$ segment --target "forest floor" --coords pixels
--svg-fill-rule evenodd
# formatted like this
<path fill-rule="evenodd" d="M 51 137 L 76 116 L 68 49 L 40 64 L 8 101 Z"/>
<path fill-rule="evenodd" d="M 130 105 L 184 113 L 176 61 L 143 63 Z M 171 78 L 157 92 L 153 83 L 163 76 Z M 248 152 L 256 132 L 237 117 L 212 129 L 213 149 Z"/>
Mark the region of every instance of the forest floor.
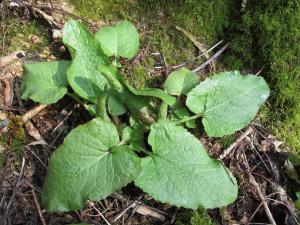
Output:
<path fill-rule="evenodd" d="M 200 136 L 211 157 L 222 161 L 233 173 L 238 180 L 239 195 L 235 203 L 223 208 L 208 210 L 200 209 L 196 211 L 182 209 L 159 203 L 131 184 L 104 200 L 87 203 L 85 209 L 64 213 L 49 213 L 43 209 L 40 200 L 43 182 L 47 173 L 47 163 L 51 154 L 61 143 L 71 129 L 89 120 L 89 114 L 69 97 L 65 97 L 56 104 L 45 106 L 23 101 L 20 96 L 20 84 L 22 77 L 22 65 L 26 63 L 70 58 L 69 54 L 61 41 L 61 29 L 66 19 L 73 18 L 80 20 L 93 32 L 103 26 L 112 24 L 121 19 L 128 19 L 136 25 L 141 36 L 141 50 L 133 60 L 124 62 L 123 76 L 135 87 L 160 86 L 171 71 L 184 66 L 192 69 L 209 61 L 205 67 L 197 72 L 203 80 L 212 73 L 227 70 L 220 58 L 225 57 L 220 50 L 226 45 L 226 41 L 218 40 L 222 27 L 216 27 L 211 31 L 208 25 L 192 30 L 192 21 L 177 23 L 178 19 L 169 20 L 172 9 L 165 11 L 131 1 L 127 3 L 115 3 L 108 1 L 99 8 L 95 6 L 97 1 L 73 1 L 68 2 L 56 1 L 35 2 L 31 1 L 3 1 L 1 7 L 1 23 L 0 97 L 0 224 L 27 224 L 58 225 L 78 223 L 103 224 L 190 224 L 194 225 L 223 224 L 298 224 L 298 212 L 295 205 L 296 196 L 294 188 L 300 181 L 293 165 L 298 164 L 290 158 L 284 143 L 274 136 L 264 123 L 264 111 L 247 127 L 234 135 L 219 139 Z M 262 71 L 247 71 L 260 75 Z"/>

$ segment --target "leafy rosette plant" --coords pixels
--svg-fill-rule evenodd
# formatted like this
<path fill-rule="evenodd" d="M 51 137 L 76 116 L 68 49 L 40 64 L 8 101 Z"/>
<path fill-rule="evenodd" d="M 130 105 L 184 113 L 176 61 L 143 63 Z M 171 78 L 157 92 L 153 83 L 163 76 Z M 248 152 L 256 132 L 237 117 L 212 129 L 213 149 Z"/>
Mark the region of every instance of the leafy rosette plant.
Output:
<path fill-rule="evenodd" d="M 195 209 L 199 207 L 210 208 L 222 207 L 234 202 L 237 197 L 238 188 L 236 180 L 230 171 L 220 162 L 209 157 L 203 145 L 190 131 L 196 128 L 196 123 L 201 117 L 204 129 L 209 137 L 219 137 L 232 134 L 248 125 L 258 112 L 259 108 L 269 96 L 269 88 L 262 77 L 251 75 L 242 75 L 237 71 L 218 73 L 200 83 L 198 75 L 185 68 L 175 71 L 168 76 L 163 89 L 153 88 L 136 89 L 125 82 L 119 72 L 119 57 L 130 59 L 137 54 L 139 47 L 139 36 L 135 26 L 125 20 L 113 26 L 101 28 L 94 36 L 85 27 L 75 20 L 70 20 L 65 25 L 63 31 L 63 41 L 70 51 L 72 60 L 66 61 L 42 62 L 24 65 L 24 78 L 22 84 L 22 98 L 45 104 L 53 104 L 67 94 L 82 104 L 95 118 L 83 125 L 78 126 L 69 133 L 62 144 L 52 155 L 49 161 L 48 174 L 43 188 L 42 201 L 45 208 L 50 211 L 64 211 L 77 210 L 83 207 L 86 201 L 103 199 L 132 182 L 158 201 L 181 207 Z M 121 125 L 116 125 L 110 120 L 111 116 L 119 116 L 127 113 L 129 119 Z M 179 96 L 185 100 L 185 104 L 177 100 Z M 68 93 L 68 85 L 74 91 Z M 149 145 L 144 144 L 146 138 Z"/>

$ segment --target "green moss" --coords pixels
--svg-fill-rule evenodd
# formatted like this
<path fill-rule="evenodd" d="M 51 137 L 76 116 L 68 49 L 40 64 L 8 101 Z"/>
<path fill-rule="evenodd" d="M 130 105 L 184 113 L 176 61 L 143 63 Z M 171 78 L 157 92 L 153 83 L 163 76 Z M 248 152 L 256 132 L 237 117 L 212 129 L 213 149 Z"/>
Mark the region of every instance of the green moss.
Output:
<path fill-rule="evenodd" d="M 1 55 L 5 55 L 10 52 L 21 49 L 26 52 L 31 52 L 36 51 L 40 53 L 47 49 L 50 42 L 49 34 L 47 26 L 41 22 L 35 20 L 29 21 L 22 23 L 19 19 L 15 19 L 9 18 L 5 25 L 3 35 L 0 35 L 0 42 L 3 43 Z"/>
<path fill-rule="evenodd" d="M 23 146 L 27 144 L 28 142 L 26 135 L 25 130 L 23 127 L 24 123 L 22 121 L 21 116 L 16 115 L 10 116 L 9 120 L 10 120 L 8 127 L 8 131 L 0 136 L 0 149 L 1 147 L 15 151 L 17 153 L 21 153 L 23 149 Z M 1 150 L 0 153 L 1 155 Z"/>
<path fill-rule="evenodd" d="M 223 33 L 223 29 L 228 26 L 228 19 L 231 5 L 229 0 L 207 0 L 201 1 L 201 5 L 197 0 L 173 1 L 169 2 L 161 0 L 133 0 L 129 1 L 107 0 L 69 0 L 69 2 L 75 6 L 75 11 L 83 17 L 95 20 L 99 20 L 110 23 L 123 19 L 128 19 L 135 23 L 139 29 L 141 37 L 141 46 L 145 49 L 141 50 L 148 59 L 151 53 L 158 52 L 163 54 L 168 65 L 176 65 L 194 59 L 198 52 L 191 40 L 180 31 L 175 28 L 176 24 L 189 32 L 202 43 L 209 45 L 219 40 Z M 163 82 L 164 77 L 158 77 L 158 71 L 149 73 L 149 70 L 153 70 L 155 65 L 151 63 L 145 63 L 143 56 L 139 64 L 134 64 L 135 68 L 131 70 L 131 74 L 126 76 L 134 86 L 139 87 L 151 84 L 157 85 Z"/>
<path fill-rule="evenodd" d="M 115 21 L 121 19 L 129 18 L 129 15 L 132 15 L 132 13 L 137 7 L 137 1 L 135 0 L 124 1 L 122 0 L 69 0 L 69 4 L 70 3 L 74 6 L 77 13 L 83 17 L 95 20 L 103 20 L 107 22 Z"/>
<path fill-rule="evenodd" d="M 245 12 L 241 14 L 238 10 L 234 13 L 235 17 L 228 32 L 228 39 L 231 43 L 231 48 L 225 59 L 226 66 L 232 69 L 245 69 L 256 72 L 263 66 L 266 66 L 262 74 L 267 80 L 271 87 L 272 94 L 269 100 L 272 106 L 269 111 L 265 111 L 265 121 L 274 132 L 286 141 L 289 146 L 296 150 L 300 148 L 300 85 L 300 47 L 299 43 L 300 39 L 300 2 L 297 0 L 283 1 L 285 0 L 276 0 L 272 1 L 262 0 L 263 1 L 249 1 Z"/>
<path fill-rule="evenodd" d="M 201 208 L 195 211 L 188 210 L 177 216 L 179 217 L 176 222 L 175 224 L 178 225 L 215 225 L 215 224 L 212 219 L 208 214 L 206 210 Z"/>
<path fill-rule="evenodd" d="M 184 1 L 161 1 L 160 7 L 162 4 L 165 9 L 167 16 L 176 24 L 183 27 L 187 30 L 191 32 L 203 42 L 206 44 L 210 45 L 217 41 L 221 37 L 223 36 L 223 32 L 229 25 L 229 18 L 232 5 L 232 1 L 228 0 L 205 0 L 201 1 L 193 0 L 186 0 Z"/>
<path fill-rule="evenodd" d="M 123 75 L 128 82 L 136 88 L 141 88 L 149 85 L 153 80 L 152 76 L 151 75 L 152 72 L 156 62 L 154 57 L 150 56 L 147 56 L 141 60 L 136 66 L 126 65 L 124 74 Z"/>
<path fill-rule="evenodd" d="M 5 161 L 5 157 L 1 154 L 3 153 L 0 153 L 0 168 L 4 165 Z"/>

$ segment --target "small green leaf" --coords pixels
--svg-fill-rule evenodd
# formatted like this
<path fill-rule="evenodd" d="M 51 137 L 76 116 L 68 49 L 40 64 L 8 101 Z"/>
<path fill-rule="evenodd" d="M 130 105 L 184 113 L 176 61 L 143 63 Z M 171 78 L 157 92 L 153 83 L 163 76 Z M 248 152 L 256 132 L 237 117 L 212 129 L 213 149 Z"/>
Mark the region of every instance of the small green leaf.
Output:
<path fill-rule="evenodd" d="M 189 109 L 196 114 L 204 115 L 202 120 L 205 130 L 209 136 L 219 137 L 232 134 L 236 131 L 243 128 L 250 123 L 258 111 L 260 106 L 265 102 L 269 95 L 270 91 L 268 86 L 262 77 L 251 75 L 242 76 L 238 71 L 226 72 L 214 75 L 211 79 L 207 79 L 196 87 L 188 94 L 186 103 Z"/>
<path fill-rule="evenodd" d="M 108 110 L 110 114 L 114 116 L 118 116 L 123 115 L 127 111 L 124 105 L 119 101 L 112 95 L 109 95 L 108 98 Z"/>
<path fill-rule="evenodd" d="M 136 151 L 141 151 L 139 150 L 143 149 L 144 137 L 145 129 L 142 125 L 138 124 L 136 124 L 133 128 L 132 133 L 132 137 L 130 141 L 130 147 L 131 147 Z"/>
<path fill-rule="evenodd" d="M 142 159 L 142 170 L 139 176 L 134 180 L 136 185 L 138 186 L 157 200 L 165 203 L 169 203 L 179 207 L 196 209 L 199 207 L 212 208 L 221 207 L 230 204 L 236 199 L 238 190 L 235 178 L 231 174 L 221 163 L 210 158 L 202 144 L 191 134 L 182 127 L 178 126 L 171 122 L 167 121 L 163 121 L 152 125 L 148 140 L 152 148 L 153 154 Z"/>
<path fill-rule="evenodd" d="M 178 96 L 182 94 L 188 95 L 186 94 L 193 89 L 199 82 L 200 81 L 199 76 L 195 73 L 185 68 L 180 69 L 180 70 L 172 72 L 168 77 L 165 82 L 164 87 L 168 94 Z"/>
<path fill-rule="evenodd" d="M 110 122 L 97 118 L 85 124 L 73 129 L 65 139 L 63 144 L 53 153 L 49 162 L 48 175 L 45 182 L 42 197 L 43 205 L 50 211 L 64 211 L 77 210 L 83 207 L 86 200 L 98 200 L 108 196 L 133 180 L 138 174 L 140 170 L 140 160 L 128 146 L 124 145 L 118 146 L 119 142 L 119 137 L 115 126 Z"/>
<path fill-rule="evenodd" d="M 127 126 L 128 127 L 125 127 L 122 131 L 122 142 L 128 142 L 132 137 L 132 128 Z"/>
<path fill-rule="evenodd" d="M 122 142 L 125 143 L 130 143 L 129 146 L 135 151 L 140 151 L 141 149 L 145 149 L 141 146 L 143 146 L 144 138 L 144 134 L 145 130 L 143 126 L 137 123 L 137 124 L 134 125 L 133 128 L 129 127 L 125 127 L 122 131 Z"/>
<path fill-rule="evenodd" d="M 99 43 L 91 33 L 82 25 L 78 22 L 74 20 L 70 20 L 64 25 L 63 32 L 63 40 L 64 44 L 66 44 L 70 51 L 72 56 L 72 63 L 70 67 L 67 72 L 68 80 L 71 86 L 78 95 L 93 102 L 95 102 L 97 98 L 105 89 L 107 82 L 105 78 L 100 71 L 100 66 L 108 63 L 108 57 L 104 55 L 102 51 Z"/>
<path fill-rule="evenodd" d="M 106 108 L 108 96 L 105 94 L 104 94 L 102 95 L 97 99 L 96 108 L 96 116 L 104 120 L 109 121 L 110 121 L 110 119 L 107 113 L 107 106 Z"/>
<path fill-rule="evenodd" d="M 66 72 L 71 62 L 62 60 L 60 61 L 46 62 L 42 62 L 24 65 L 24 73 L 21 88 L 22 95 L 21 97 L 25 100 L 30 99 L 36 102 L 44 104 L 51 104 L 56 102 L 64 96 L 67 92 L 67 85 L 68 85 Z"/>
<path fill-rule="evenodd" d="M 95 35 L 96 39 L 100 42 L 102 48 L 105 54 L 109 56 L 119 56 L 131 59 L 138 52 L 139 46 L 139 35 L 134 25 L 127 21 L 123 21 L 118 23 L 114 26 L 101 28 Z"/>
<path fill-rule="evenodd" d="M 174 105 L 176 102 L 176 98 L 167 94 L 166 92 L 160 89 L 156 88 L 150 88 L 136 89 L 133 87 L 129 85 L 127 85 L 128 89 L 134 94 L 140 96 L 144 96 L 155 97 L 160 99 L 169 105 Z"/>

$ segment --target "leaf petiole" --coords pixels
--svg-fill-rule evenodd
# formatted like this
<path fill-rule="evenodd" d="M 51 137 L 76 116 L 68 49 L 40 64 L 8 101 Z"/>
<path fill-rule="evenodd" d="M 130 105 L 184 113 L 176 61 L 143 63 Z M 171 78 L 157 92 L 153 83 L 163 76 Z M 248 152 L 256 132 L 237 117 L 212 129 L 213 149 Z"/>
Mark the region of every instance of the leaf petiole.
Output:
<path fill-rule="evenodd" d="M 179 124 L 184 123 L 191 120 L 195 120 L 201 117 L 203 115 L 199 114 L 197 115 L 195 115 L 188 117 L 185 118 L 176 122 L 176 124 Z"/>
<path fill-rule="evenodd" d="M 85 108 L 86 104 L 81 100 L 77 94 L 73 93 L 66 92 L 68 93 L 66 94 L 78 103 Z"/>

